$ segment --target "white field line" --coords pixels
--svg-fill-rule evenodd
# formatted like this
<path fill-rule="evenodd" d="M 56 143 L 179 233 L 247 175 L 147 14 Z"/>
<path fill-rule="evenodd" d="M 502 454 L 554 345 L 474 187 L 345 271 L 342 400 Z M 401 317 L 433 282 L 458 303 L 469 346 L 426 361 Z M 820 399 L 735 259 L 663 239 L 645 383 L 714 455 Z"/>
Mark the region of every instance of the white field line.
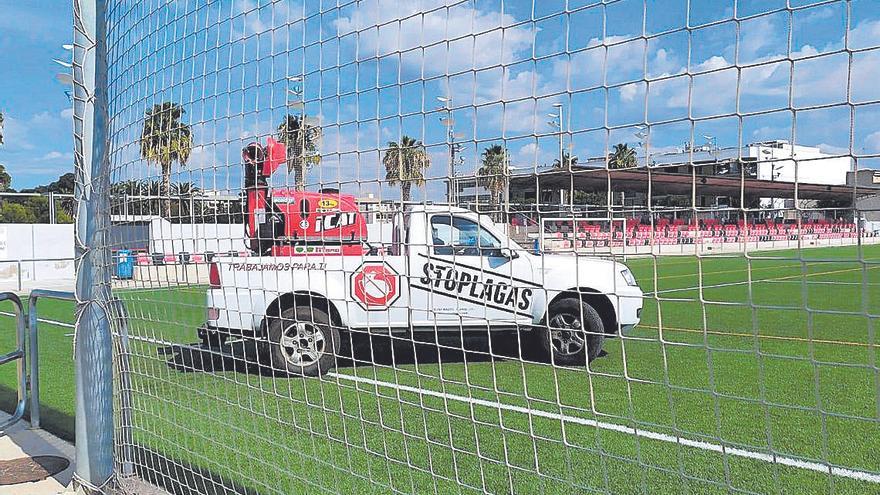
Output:
<path fill-rule="evenodd" d="M 861 271 L 863 268 L 853 268 L 851 269 L 844 269 L 793 275 L 788 276 L 774 277 L 763 279 L 757 279 L 716 284 L 677 288 L 664 289 L 654 292 L 645 292 L 644 296 L 650 296 L 662 294 L 700 289 L 710 289 L 752 284 L 756 284 L 762 282 L 780 282 L 795 279 L 857 271 Z M 852 285 L 865 285 L 874 286 L 878 283 L 854 282 L 843 282 L 831 281 L 829 282 L 814 282 L 817 283 L 838 283 Z M 725 274 L 737 272 L 742 272 L 742 270 L 730 270 L 732 271 L 709 272 L 704 272 L 700 278 L 704 276 L 719 274 Z M 879 269 L 880 265 L 866 267 L 866 270 Z M 678 278 L 682 275 L 675 275 L 668 278 Z M 657 280 L 661 280 L 666 277 L 657 277 Z M 699 274 L 688 274 L 688 276 L 695 276 Z"/>
<path fill-rule="evenodd" d="M 387 387 L 403 391 L 476 405 L 500 409 L 612 431 L 659 441 L 673 443 L 697 449 L 808 470 L 863 481 L 880 484 L 880 474 L 848 469 L 815 462 L 804 461 L 799 459 L 769 454 L 726 446 L 719 444 L 689 439 L 651 431 L 629 427 L 617 424 L 582 418 L 479 399 L 392 383 L 356 376 L 331 372 L 327 376 L 375 386 Z"/>

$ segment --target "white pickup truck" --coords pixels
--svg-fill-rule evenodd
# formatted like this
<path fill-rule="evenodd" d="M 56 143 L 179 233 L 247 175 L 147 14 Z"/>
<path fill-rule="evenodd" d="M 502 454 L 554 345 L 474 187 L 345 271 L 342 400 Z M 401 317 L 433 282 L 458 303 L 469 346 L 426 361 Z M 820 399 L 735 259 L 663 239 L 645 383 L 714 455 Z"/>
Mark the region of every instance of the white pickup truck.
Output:
<path fill-rule="evenodd" d="M 339 333 L 349 330 L 378 333 L 495 331 L 519 330 L 557 365 L 584 365 L 600 354 L 604 338 L 627 332 L 639 322 L 643 295 L 628 267 L 613 261 L 582 256 L 530 254 L 517 245 L 489 218 L 464 209 L 428 205 L 414 207 L 393 216 L 390 239 L 383 239 L 382 251 L 373 247 L 361 256 L 339 255 L 337 250 L 311 249 L 299 256 L 260 256 L 223 259 L 211 266 L 211 287 L 207 293 L 208 321 L 199 332 L 205 342 L 222 342 L 230 335 L 268 340 L 271 366 L 286 372 L 316 376 L 334 368 L 342 340 Z"/>

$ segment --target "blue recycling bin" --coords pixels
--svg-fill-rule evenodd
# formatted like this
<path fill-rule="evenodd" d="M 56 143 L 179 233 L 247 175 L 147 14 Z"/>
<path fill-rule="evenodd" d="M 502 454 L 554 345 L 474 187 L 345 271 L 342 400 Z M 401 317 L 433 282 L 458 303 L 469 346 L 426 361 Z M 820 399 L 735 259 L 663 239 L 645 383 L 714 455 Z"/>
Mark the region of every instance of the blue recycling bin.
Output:
<path fill-rule="evenodd" d="M 131 250 L 118 250 L 117 255 L 116 274 L 119 279 L 133 279 L 133 274 L 134 264 L 135 258 L 132 254 Z"/>

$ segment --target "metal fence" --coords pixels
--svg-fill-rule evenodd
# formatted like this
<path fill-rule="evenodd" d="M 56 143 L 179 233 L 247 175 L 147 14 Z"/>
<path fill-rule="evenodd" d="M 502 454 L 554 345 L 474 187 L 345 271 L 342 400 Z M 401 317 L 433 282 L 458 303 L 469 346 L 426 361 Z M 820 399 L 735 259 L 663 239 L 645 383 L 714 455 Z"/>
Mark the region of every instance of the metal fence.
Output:
<path fill-rule="evenodd" d="M 874 82 L 880 62 L 880 9 L 875 1 L 517 0 L 147 2 L 76 0 L 74 61 L 77 188 L 77 477 L 83 487 L 96 492 L 125 491 L 126 480 L 138 477 L 177 493 L 871 493 L 880 489 L 880 382 L 876 330 L 879 249 L 865 238 L 878 191 L 873 168 L 880 164 L 880 95 Z M 122 288 L 111 281 L 111 220 L 124 209 L 126 184 L 156 184 L 158 198 L 169 198 L 173 184 L 193 184 L 204 195 L 241 197 L 246 249 L 207 264 L 209 285 L 143 279 Z M 622 213 L 643 248 L 640 257 L 535 254 L 509 237 L 511 229 L 542 236 L 541 218 L 577 218 L 587 205 L 614 219 Z M 736 238 L 737 248 L 717 254 L 686 242 L 670 257 L 655 245 L 692 238 Z M 194 207 L 162 200 L 150 205 L 150 215 L 192 218 Z M 806 235 L 843 234 L 852 241 L 834 247 L 811 245 Z M 753 236 L 789 236 L 787 249 L 767 251 Z M 509 208 L 511 204 L 535 204 L 539 218 Z M 683 234 L 682 217 L 706 234 Z M 573 237 L 595 235 L 572 220 Z"/>
<path fill-rule="evenodd" d="M 0 217 L 0 223 L 46 223 L 50 224 L 63 223 L 72 223 L 72 217 L 74 205 L 74 196 L 71 194 L 50 192 L 44 193 L 9 192 L 0 192 L 0 201 L 5 200 L 10 203 L 23 205 L 23 211 L 11 212 Z"/>

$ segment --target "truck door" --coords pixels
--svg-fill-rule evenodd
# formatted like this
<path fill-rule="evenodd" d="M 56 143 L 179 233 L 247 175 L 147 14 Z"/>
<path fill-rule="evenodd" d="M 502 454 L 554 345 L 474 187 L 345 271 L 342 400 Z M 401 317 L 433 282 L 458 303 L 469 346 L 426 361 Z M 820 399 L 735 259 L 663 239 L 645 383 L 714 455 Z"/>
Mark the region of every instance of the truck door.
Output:
<path fill-rule="evenodd" d="M 414 301 L 419 300 L 424 309 L 413 314 L 414 325 L 422 324 L 459 327 L 512 326 L 531 323 L 533 303 L 541 288 L 535 283 L 530 256 L 521 256 L 505 246 L 500 235 L 496 235 L 470 215 L 439 213 L 428 216 L 426 228 L 428 246 L 413 257 L 410 283 Z"/>

